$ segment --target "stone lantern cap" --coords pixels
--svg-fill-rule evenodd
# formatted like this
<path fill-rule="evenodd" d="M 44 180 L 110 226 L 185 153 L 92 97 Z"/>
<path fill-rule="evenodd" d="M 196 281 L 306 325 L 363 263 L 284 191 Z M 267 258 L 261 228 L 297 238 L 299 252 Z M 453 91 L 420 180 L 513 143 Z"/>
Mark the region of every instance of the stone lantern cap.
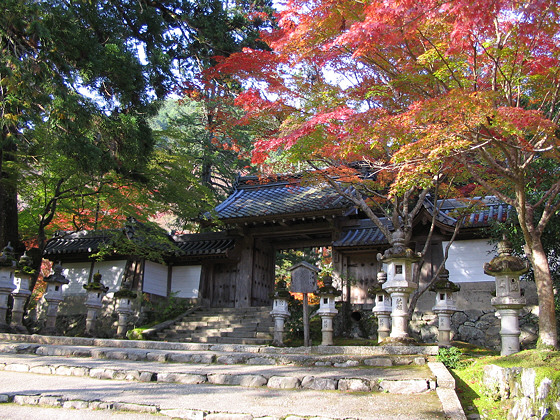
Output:
<path fill-rule="evenodd" d="M 138 295 L 134 292 L 128 289 L 121 288 L 120 290 L 114 293 L 114 298 L 119 299 L 124 298 L 135 299 L 137 296 Z"/>
<path fill-rule="evenodd" d="M 405 246 L 405 236 L 403 231 L 399 229 L 392 233 L 393 239 L 393 246 L 385 251 L 382 255 L 380 252 L 377 256 L 378 261 L 385 263 L 389 262 L 396 259 L 406 259 L 412 262 L 416 262 L 421 259 L 421 255 L 418 253 L 416 253 L 409 248 Z"/>
<path fill-rule="evenodd" d="M 512 255 L 513 250 L 510 242 L 504 239 L 498 245 L 498 256 L 494 258 L 488 263 L 484 263 L 484 270 L 485 274 L 495 277 L 502 274 L 509 274 L 519 276 L 528 272 L 529 268 L 528 262 L 516 256 Z"/>
<path fill-rule="evenodd" d="M 11 267 L 15 268 L 17 263 L 17 262 L 14 256 L 14 250 L 10 243 L 8 243 L 0 255 L 0 266 L 5 267 Z"/>
<path fill-rule="evenodd" d="M 17 268 L 15 272 L 16 276 L 32 276 L 36 274 L 36 270 L 33 267 L 33 262 L 32 258 L 27 255 L 25 251 L 24 254 L 21 256 L 19 262 L 18 260 Z"/>
<path fill-rule="evenodd" d="M 275 286 L 274 292 L 269 296 L 273 299 L 289 299 L 291 296 L 289 291 L 287 287 L 286 281 L 282 279 L 277 282 Z"/>
<path fill-rule="evenodd" d="M 444 268 L 440 272 L 438 279 L 432 285 L 429 289 L 432 292 L 452 292 L 452 293 L 460 291 L 460 286 L 457 284 L 449 280 L 449 271 Z"/>
<path fill-rule="evenodd" d="M 93 281 L 90 283 L 84 284 L 82 287 L 88 291 L 101 291 L 105 293 L 109 290 L 109 287 L 104 285 L 101 281 L 102 276 L 98 271 L 93 277 Z"/>
<path fill-rule="evenodd" d="M 45 282 L 49 283 L 68 284 L 69 280 L 62 274 L 63 267 L 59 261 L 53 268 L 54 273 L 44 279 Z"/>
<path fill-rule="evenodd" d="M 318 294 L 321 295 L 326 295 L 339 296 L 343 293 L 337 289 L 332 285 L 333 281 L 331 276 L 326 276 L 323 281 L 324 285 L 318 289 Z"/>

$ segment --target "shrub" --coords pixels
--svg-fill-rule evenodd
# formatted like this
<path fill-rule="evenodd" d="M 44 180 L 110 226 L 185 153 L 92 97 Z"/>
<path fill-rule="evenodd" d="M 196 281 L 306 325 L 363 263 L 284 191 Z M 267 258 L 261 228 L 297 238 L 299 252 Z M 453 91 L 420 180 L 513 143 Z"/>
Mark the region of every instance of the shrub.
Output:
<path fill-rule="evenodd" d="M 443 363 L 447 368 L 454 369 L 461 367 L 462 365 L 460 358 L 462 354 L 461 350 L 456 347 L 445 348 L 441 347 L 443 348 L 439 348 L 438 355 L 436 356 L 436 360 Z"/>

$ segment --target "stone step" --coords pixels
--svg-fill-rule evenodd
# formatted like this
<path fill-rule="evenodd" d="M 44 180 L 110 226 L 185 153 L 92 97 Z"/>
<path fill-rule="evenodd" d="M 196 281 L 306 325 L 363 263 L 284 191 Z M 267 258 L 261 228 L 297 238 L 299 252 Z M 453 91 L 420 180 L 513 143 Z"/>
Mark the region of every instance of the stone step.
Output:
<path fill-rule="evenodd" d="M 114 359 L 89 359 L 73 356 L 42 356 L 35 354 L 3 354 L 0 370 L 23 372 L 51 375 L 93 377 L 91 378 L 147 382 L 196 384 L 233 385 L 245 387 L 264 387 L 272 389 L 302 389 L 369 392 L 374 391 L 401 393 L 422 393 L 435 389 L 437 385 L 437 378 L 428 366 L 418 366 L 414 368 L 383 368 L 375 367 L 365 368 L 307 367 L 303 369 L 297 366 L 272 366 L 259 364 L 243 365 L 211 364 L 203 357 L 199 359 L 202 363 L 161 363 L 155 356 L 152 362 Z"/>

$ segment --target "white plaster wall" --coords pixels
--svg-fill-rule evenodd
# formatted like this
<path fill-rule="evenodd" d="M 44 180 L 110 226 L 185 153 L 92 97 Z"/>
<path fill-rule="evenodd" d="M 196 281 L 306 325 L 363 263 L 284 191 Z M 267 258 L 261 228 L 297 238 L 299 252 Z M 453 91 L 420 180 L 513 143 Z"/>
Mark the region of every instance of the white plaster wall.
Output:
<path fill-rule="evenodd" d="M 489 244 L 488 240 L 484 239 L 478 240 L 468 240 L 454 241 L 450 246 L 448 258 L 446 262 L 446 267 L 450 274 L 449 279 L 455 283 L 472 282 L 485 282 L 492 281 L 495 279 L 483 273 L 483 265 L 496 256 L 494 245 Z M 444 251 L 447 246 L 448 242 L 442 244 Z"/>
<path fill-rule="evenodd" d="M 73 295 L 84 294 L 87 292 L 82 286 L 88 282 L 91 266 L 91 262 L 77 262 L 75 263 L 67 263 L 63 264 L 63 273 L 69 281 L 69 284 L 63 286 L 63 295 Z M 117 261 L 110 261 L 94 262 L 93 274 L 99 272 L 102 276 L 102 283 L 110 288 L 108 293 L 112 293 L 118 290 L 121 284 L 126 262 L 124 259 Z"/>
<path fill-rule="evenodd" d="M 177 297 L 184 298 L 198 298 L 201 273 L 202 266 L 198 265 L 196 266 L 174 266 L 172 269 L 172 273 L 171 292 L 176 294 Z"/>
<path fill-rule="evenodd" d="M 155 263 L 146 260 L 144 268 L 143 293 L 144 292 L 166 297 L 167 295 L 167 289 L 168 267 L 164 265 Z"/>

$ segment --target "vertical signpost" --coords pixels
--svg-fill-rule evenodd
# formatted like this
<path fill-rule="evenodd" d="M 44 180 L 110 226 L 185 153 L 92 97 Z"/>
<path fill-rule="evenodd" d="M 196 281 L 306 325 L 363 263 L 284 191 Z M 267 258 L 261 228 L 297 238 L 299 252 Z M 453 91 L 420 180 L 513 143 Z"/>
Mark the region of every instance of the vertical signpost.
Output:
<path fill-rule="evenodd" d="M 300 262 L 289 269 L 291 276 L 291 286 L 290 291 L 293 293 L 303 293 L 303 315 L 304 337 L 304 346 L 311 346 L 311 343 L 309 329 L 309 319 L 308 296 L 309 293 L 315 293 L 317 290 L 317 274 L 320 270 L 315 266 L 306 262 Z"/>

